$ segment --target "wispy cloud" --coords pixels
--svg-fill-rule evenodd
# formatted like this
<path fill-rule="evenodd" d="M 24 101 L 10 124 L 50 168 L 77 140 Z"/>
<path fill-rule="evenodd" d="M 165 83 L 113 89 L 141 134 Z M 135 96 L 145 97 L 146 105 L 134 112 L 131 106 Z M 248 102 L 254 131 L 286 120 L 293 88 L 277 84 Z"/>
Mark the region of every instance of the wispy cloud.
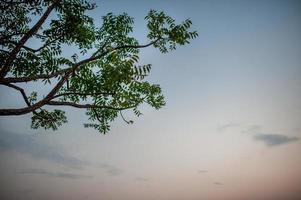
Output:
<path fill-rule="evenodd" d="M 21 134 L 2 132 L 0 135 L 0 151 L 14 151 L 22 154 L 26 154 L 31 156 L 35 159 L 40 160 L 47 160 L 54 163 L 63 165 L 67 167 L 78 169 L 82 169 L 85 166 L 90 164 L 86 161 L 83 161 L 78 159 L 63 152 L 63 150 L 59 148 L 55 148 L 44 142 L 37 140 L 36 135 Z"/>
<path fill-rule="evenodd" d="M 219 185 L 223 185 L 223 183 L 219 182 L 215 182 L 212 184 Z"/>
<path fill-rule="evenodd" d="M 81 179 L 92 178 L 92 176 L 85 175 L 72 173 L 56 172 L 51 172 L 41 169 L 32 169 L 23 171 L 19 172 L 16 173 L 20 174 L 35 174 L 44 175 L 50 177 L 62 178 L 69 179 Z"/>
<path fill-rule="evenodd" d="M 119 168 L 112 165 L 107 164 L 103 163 L 101 164 L 100 164 L 97 166 L 101 168 L 110 176 L 119 176 L 123 171 L 123 170 Z"/>
<path fill-rule="evenodd" d="M 231 122 L 220 126 L 217 128 L 218 132 L 224 132 L 228 130 L 229 129 L 236 128 L 242 125 L 239 123 L 235 123 Z"/>
<path fill-rule="evenodd" d="M 284 135 L 276 134 L 256 134 L 254 137 L 255 140 L 258 141 L 264 142 L 267 146 L 274 146 L 281 145 L 289 143 L 298 141 L 300 139 L 297 137 L 289 137 Z"/>
<path fill-rule="evenodd" d="M 209 171 L 207 170 L 199 170 L 196 172 L 200 174 L 203 173 L 207 173 Z"/>

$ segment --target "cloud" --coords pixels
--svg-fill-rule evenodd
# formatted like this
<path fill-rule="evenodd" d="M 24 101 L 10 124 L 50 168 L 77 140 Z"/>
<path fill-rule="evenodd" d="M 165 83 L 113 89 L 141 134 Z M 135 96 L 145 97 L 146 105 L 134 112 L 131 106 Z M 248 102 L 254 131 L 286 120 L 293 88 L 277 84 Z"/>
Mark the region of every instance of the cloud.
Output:
<path fill-rule="evenodd" d="M 263 129 L 262 126 L 255 124 L 247 126 L 245 128 L 241 130 L 241 133 L 245 133 L 250 134 L 253 138 L 254 140 L 263 142 L 265 145 L 270 146 L 276 146 L 286 144 L 293 142 L 295 142 L 299 140 L 299 137 L 289 137 L 284 135 L 278 134 L 264 134 L 262 130 Z M 232 123 L 229 123 L 219 127 L 218 130 L 221 132 L 226 131 L 227 129 L 241 126 L 240 124 L 230 122 Z"/>
<path fill-rule="evenodd" d="M 207 170 L 199 170 L 196 172 L 200 174 L 201 173 L 207 173 L 209 171 Z"/>
<path fill-rule="evenodd" d="M 276 134 L 256 134 L 254 137 L 255 140 L 264 142 L 267 146 L 275 146 L 289 143 L 298 141 L 300 139 L 297 137 L 289 137 L 284 135 Z"/>
<path fill-rule="evenodd" d="M 119 176 L 123 171 L 123 170 L 117 167 L 107 164 L 102 163 L 104 164 L 100 164 L 97 166 L 101 168 L 110 176 Z"/>
<path fill-rule="evenodd" d="M 56 172 L 51 172 L 40 169 L 29 169 L 31 170 L 27 170 L 23 171 L 17 173 L 20 174 L 35 174 L 44 175 L 50 177 L 62 178 L 69 179 L 79 179 L 88 178 L 92 178 L 92 176 L 78 174 L 72 173 Z"/>
<path fill-rule="evenodd" d="M 246 133 L 252 135 L 252 136 L 254 140 L 263 142 L 265 145 L 270 146 L 275 146 L 289 143 L 298 141 L 300 139 L 297 137 L 289 137 L 284 135 L 278 134 L 266 134 L 262 133 L 262 126 L 258 125 L 255 124 L 255 125 L 248 126 L 247 128 L 241 131 L 241 133 Z"/>
<path fill-rule="evenodd" d="M 236 123 L 230 122 L 230 123 L 222 125 L 217 128 L 218 132 L 223 132 L 227 131 L 227 130 L 232 128 L 236 128 L 242 125 L 238 123 Z"/>
<path fill-rule="evenodd" d="M 219 185 L 223 185 L 223 183 L 219 182 L 215 182 L 212 184 Z"/>
<path fill-rule="evenodd" d="M 74 157 L 68 155 L 64 153 L 62 149 L 55 147 L 50 146 L 44 142 L 38 141 L 36 135 L 9 133 L 3 131 L 0 135 L 0 151 L 14 151 L 20 153 L 29 155 L 35 159 L 40 160 L 47 160 L 54 163 L 59 164 L 66 166 L 70 168 L 81 169 L 85 166 L 90 164 L 88 162 L 80 160 Z"/>

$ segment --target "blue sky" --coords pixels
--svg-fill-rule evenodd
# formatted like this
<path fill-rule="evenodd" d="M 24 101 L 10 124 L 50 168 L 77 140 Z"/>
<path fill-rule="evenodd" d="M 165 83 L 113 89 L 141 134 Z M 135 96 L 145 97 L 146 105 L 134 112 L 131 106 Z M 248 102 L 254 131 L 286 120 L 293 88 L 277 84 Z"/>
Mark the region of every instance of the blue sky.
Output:
<path fill-rule="evenodd" d="M 97 20 L 108 12 L 119 13 L 126 12 L 135 19 L 135 35 L 141 43 L 147 43 L 144 17 L 149 9 L 163 10 L 179 22 L 187 18 L 192 20 L 194 29 L 200 34 L 191 44 L 165 55 L 152 48 L 141 51 L 141 63 L 153 63 L 153 68 L 149 80 L 162 86 L 167 102 L 165 107 L 157 111 L 146 106 L 142 109 L 144 115 L 135 121 L 134 125 L 127 125 L 120 118 L 112 124 L 112 129 L 108 135 L 99 135 L 94 129 L 85 129 L 82 124 L 87 121 L 83 111 L 67 109 L 69 123 L 56 132 L 30 129 L 30 115 L 18 117 L 0 117 L 1 132 L 0 139 L 0 182 L 2 186 L 0 192 L 4 199 L 88 199 L 108 200 L 129 199 L 158 200 L 177 199 L 196 200 L 200 199 L 217 200 L 253 199 L 262 200 L 300 199 L 301 171 L 300 145 L 301 129 L 301 55 L 301 4 L 297 1 L 253 1 L 249 0 L 225 1 L 115 1 L 96 2 L 100 6 L 90 14 Z M 1 87 L 0 106 L 20 105 L 19 96 Z M 42 89 L 37 86 L 29 85 L 28 90 L 35 88 Z"/>

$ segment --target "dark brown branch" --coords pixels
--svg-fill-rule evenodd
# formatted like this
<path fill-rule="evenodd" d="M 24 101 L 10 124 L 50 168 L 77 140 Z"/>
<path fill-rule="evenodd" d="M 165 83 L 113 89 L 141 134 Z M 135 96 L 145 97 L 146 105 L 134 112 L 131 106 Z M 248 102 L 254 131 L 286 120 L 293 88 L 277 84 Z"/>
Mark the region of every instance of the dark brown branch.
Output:
<path fill-rule="evenodd" d="M 92 108 L 93 111 L 97 119 L 101 124 L 102 122 L 102 121 L 99 116 L 96 110 L 97 109 Z"/>
<path fill-rule="evenodd" d="M 157 39 L 147 44 L 143 45 L 125 45 L 117 47 L 116 47 L 112 50 L 117 50 L 127 48 L 135 48 L 133 49 L 141 48 L 145 48 L 154 44 L 160 40 L 164 38 L 157 38 Z"/>
<path fill-rule="evenodd" d="M 138 105 L 134 105 L 126 107 L 115 107 L 103 105 L 87 104 L 79 104 L 71 102 L 52 101 L 50 101 L 46 103 L 46 105 L 61 106 L 69 106 L 78 108 L 82 108 L 87 109 L 87 108 L 98 109 L 104 109 L 119 110 L 117 111 L 133 108 L 137 106 Z"/>
<path fill-rule="evenodd" d="M 9 87 L 13 88 L 19 91 L 21 94 L 24 100 L 28 107 L 32 106 L 31 105 L 25 92 L 23 88 L 22 90 L 22 88 L 15 85 L 8 83 L 3 84 Z M 42 116 L 34 110 L 32 112 L 38 116 L 38 117 L 43 118 L 43 116 Z"/>
<path fill-rule="evenodd" d="M 25 92 L 23 88 L 22 90 L 22 88 L 12 84 L 8 83 L 5 83 L 7 84 L 3 84 L 9 87 L 13 88 L 19 91 L 21 94 L 24 100 L 28 107 L 32 106 L 31 105 Z M 38 116 L 38 117 L 43 118 L 43 116 L 42 116 L 34 110 L 32 112 Z"/>
<path fill-rule="evenodd" d="M 53 3 L 53 4 L 49 6 L 45 12 L 34 26 L 24 35 L 16 46 L 12 51 L 10 54 L 11 55 L 7 58 L 3 67 L 0 71 L 0 79 L 4 78 L 6 76 L 10 69 L 12 63 L 16 57 L 16 56 L 22 47 L 28 40 L 31 37 L 38 31 L 49 15 L 54 8 L 55 7 L 55 3 Z"/>
<path fill-rule="evenodd" d="M 134 123 L 133 122 L 131 119 L 130 121 L 126 120 L 122 113 L 121 109 L 119 112 L 120 112 L 121 117 L 125 123 L 126 122 L 128 124 Z"/>
<path fill-rule="evenodd" d="M 103 50 L 106 46 L 108 43 L 108 41 L 105 41 L 103 45 L 93 54 L 92 53 L 92 57 L 98 56 L 96 55 Z"/>

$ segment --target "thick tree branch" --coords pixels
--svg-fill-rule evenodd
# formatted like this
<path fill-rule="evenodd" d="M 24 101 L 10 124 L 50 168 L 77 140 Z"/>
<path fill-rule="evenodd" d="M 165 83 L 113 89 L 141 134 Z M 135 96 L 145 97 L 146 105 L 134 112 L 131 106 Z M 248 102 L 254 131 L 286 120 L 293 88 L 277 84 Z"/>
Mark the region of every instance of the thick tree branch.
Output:
<path fill-rule="evenodd" d="M 19 91 L 21 94 L 24 100 L 28 107 L 32 106 L 31 105 L 25 92 L 23 88 L 22 90 L 22 88 L 15 85 L 8 83 L 3 84 L 9 87 L 13 88 Z M 45 117 L 46 116 L 42 116 L 34 110 L 32 112 L 37 115 L 37 116 L 41 118 Z M 49 119 L 53 120 L 55 119 L 51 118 Z"/>

